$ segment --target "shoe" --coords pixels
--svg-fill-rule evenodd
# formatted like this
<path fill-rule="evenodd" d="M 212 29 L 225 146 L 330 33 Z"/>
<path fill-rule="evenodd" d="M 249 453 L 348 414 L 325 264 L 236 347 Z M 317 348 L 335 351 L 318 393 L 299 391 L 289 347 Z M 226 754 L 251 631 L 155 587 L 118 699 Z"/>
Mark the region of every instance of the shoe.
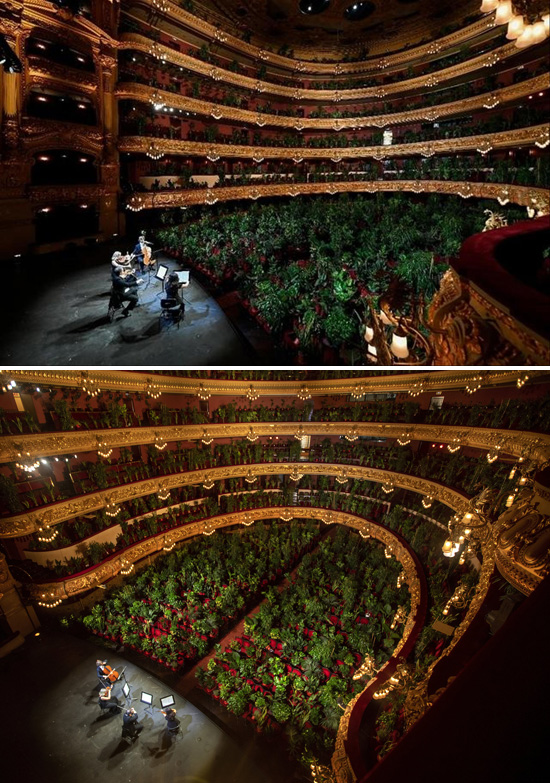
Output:
<path fill-rule="evenodd" d="M 113 307 L 109 307 L 108 312 L 108 316 L 109 322 L 113 323 L 115 312 L 115 308 Z"/>
<path fill-rule="evenodd" d="M 127 310 L 123 310 L 122 312 L 122 316 L 125 317 L 129 317 L 131 315 L 131 311 Z"/>

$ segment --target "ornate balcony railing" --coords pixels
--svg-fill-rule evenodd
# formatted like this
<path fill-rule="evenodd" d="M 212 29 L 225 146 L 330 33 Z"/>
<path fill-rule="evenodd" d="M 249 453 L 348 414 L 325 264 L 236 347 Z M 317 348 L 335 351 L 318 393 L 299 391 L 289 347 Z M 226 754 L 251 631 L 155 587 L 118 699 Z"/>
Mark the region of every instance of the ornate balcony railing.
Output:
<path fill-rule="evenodd" d="M 349 421 L 321 421 L 303 422 L 257 421 L 252 424 L 255 433 L 259 436 L 294 436 L 299 425 L 307 436 L 343 434 L 352 427 L 359 437 L 401 438 L 405 427 L 411 440 L 450 444 L 457 444 L 457 438 L 461 445 L 490 451 L 498 444 L 503 452 L 519 457 L 529 448 L 533 460 L 542 462 L 550 458 L 550 434 L 508 429 L 432 424 Z M 132 427 L 6 436 L 0 437 L 0 463 L 14 461 L 18 453 L 23 452 L 33 458 L 73 453 L 96 452 L 100 441 L 106 449 L 154 444 L 160 435 L 163 442 L 188 441 L 201 441 L 206 429 L 211 438 L 245 438 L 251 427 L 251 422 L 238 423 L 177 425 L 146 427 Z"/>
<path fill-rule="evenodd" d="M 465 513 L 468 507 L 468 497 L 463 493 L 436 482 L 419 477 L 390 470 L 340 463 L 274 462 L 270 463 L 244 464 L 194 470 L 176 474 L 170 474 L 94 492 L 50 505 L 43 508 L 5 518 L 0 521 L 0 538 L 11 538 L 29 535 L 40 530 L 50 529 L 55 525 L 73 517 L 116 506 L 127 501 L 150 494 L 205 482 L 249 476 L 292 474 L 340 476 L 344 467 L 349 478 L 373 481 L 384 484 L 390 482 L 393 486 L 430 496 L 448 506 L 458 514 Z"/>
<path fill-rule="evenodd" d="M 211 205 L 215 203 L 249 198 L 253 200 L 275 196 L 289 196 L 345 193 L 346 192 L 363 193 L 392 192 L 435 193 L 460 196 L 464 198 L 477 197 L 506 201 L 527 207 L 536 206 L 544 212 L 550 211 L 550 197 L 546 189 L 503 184 L 428 180 L 399 180 L 392 181 L 309 183 L 232 186 L 209 189 L 164 191 L 142 193 L 131 196 L 128 201 L 128 206 L 134 210 L 158 208 L 173 208 L 181 206 L 200 204 Z"/>
<path fill-rule="evenodd" d="M 133 82 L 123 82 L 118 84 L 116 91 L 116 98 L 152 103 L 153 97 L 168 107 L 180 109 L 219 120 L 229 120 L 250 125 L 259 124 L 302 131 L 318 130 L 322 129 L 338 131 L 353 130 L 371 127 L 382 128 L 400 124 L 433 121 L 486 108 L 488 101 L 493 108 L 499 105 L 504 106 L 531 94 L 550 88 L 550 74 L 546 73 L 521 82 L 486 93 L 459 100 L 433 106 L 421 107 L 406 111 L 387 114 L 361 117 L 337 118 L 302 118 L 264 113 L 228 106 Z"/>
<path fill-rule="evenodd" d="M 279 96 L 298 101 L 318 101 L 324 103 L 336 103 L 344 101 L 355 101 L 370 98 L 379 98 L 411 91 L 422 91 L 484 68 L 490 68 L 518 53 L 515 43 L 511 42 L 493 50 L 465 61 L 429 74 L 407 79 L 390 84 L 358 89 L 326 90 L 318 90 L 279 85 L 233 72 L 197 59 L 159 43 L 155 44 L 157 55 L 167 62 L 181 66 L 192 72 L 225 84 L 229 84 L 256 92 Z M 125 33 L 119 43 L 119 49 L 132 49 L 146 53 L 151 53 L 151 41 L 144 36 L 133 33 Z"/>
<path fill-rule="evenodd" d="M 550 142 L 550 132 L 547 124 L 529 127 L 457 138 L 433 140 L 383 146 L 339 147 L 322 148 L 312 147 L 278 147 L 224 144 L 137 136 L 120 136 L 118 143 L 119 150 L 123 152 L 148 154 L 154 149 L 155 156 L 166 154 L 186 156 L 199 156 L 214 160 L 221 158 L 231 158 L 252 159 L 257 162 L 266 159 L 289 159 L 293 160 L 318 159 L 329 159 L 336 162 L 346 159 L 367 158 L 382 160 L 412 156 L 430 157 L 436 154 L 447 154 L 467 151 L 504 149 L 535 145 L 545 148 Z"/>
<path fill-rule="evenodd" d="M 370 43 L 373 59 L 353 62 L 332 62 L 324 63 L 288 57 L 261 48 L 223 31 L 206 21 L 195 16 L 172 2 L 167 2 L 168 15 L 179 22 L 183 28 L 198 33 L 201 37 L 255 59 L 301 74 L 307 73 L 334 76 L 357 73 L 375 72 L 383 68 L 388 68 L 408 64 L 412 61 L 428 58 L 444 57 L 447 50 L 463 45 L 468 41 L 485 33 L 495 25 L 485 17 L 468 26 L 457 30 L 432 42 L 389 55 L 385 54 L 386 41 L 373 39 Z M 319 55 L 317 51 L 312 53 L 312 58 Z M 384 55 L 381 60 L 380 54 Z"/>

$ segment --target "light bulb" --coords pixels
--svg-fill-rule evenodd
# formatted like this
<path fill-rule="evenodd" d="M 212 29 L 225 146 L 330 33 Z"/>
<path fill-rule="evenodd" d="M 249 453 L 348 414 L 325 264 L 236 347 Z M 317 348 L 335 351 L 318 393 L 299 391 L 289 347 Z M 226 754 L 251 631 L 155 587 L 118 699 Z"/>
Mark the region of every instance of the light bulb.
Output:
<path fill-rule="evenodd" d="M 496 10 L 495 19 L 495 24 L 507 24 L 511 20 L 514 15 L 514 13 L 511 0 L 503 0 L 499 5 Z"/>
<path fill-rule="evenodd" d="M 534 36 L 533 25 L 527 25 L 524 30 L 521 36 L 516 39 L 516 44 L 515 44 L 517 48 L 525 48 L 533 44 L 534 40 Z"/>
<path fill-rule="evenodd" d="M 394 332 L 390 349 L 393 354 L 398 358 L 406 359 L 409 355 L 407 343 L 407 339 L 405 335 L 400 335 Z"/>
<path fill-rule="evenodd" d="M 497 8 L 499 4 L 499 0 L 483 0 L 480 10 L 483 13 L 489 13 L 493 11 Z"/>
<path fill-rule="evenodd" d="M 507 31 L 506 38 L 510 40 L 514 40 L 521 36 L 524 31 L 525 27 L 524 20 L 522 15 L 515 15 L 509 22 Z"/>
<path fill-rule="evenodd" d="M 538 20 L 532 27 L 533 31 L 533 44 L 539 43 L 545 40 L 545 39 L 548 34 L 546 30 L 545 24 L 542 20 Z"/>

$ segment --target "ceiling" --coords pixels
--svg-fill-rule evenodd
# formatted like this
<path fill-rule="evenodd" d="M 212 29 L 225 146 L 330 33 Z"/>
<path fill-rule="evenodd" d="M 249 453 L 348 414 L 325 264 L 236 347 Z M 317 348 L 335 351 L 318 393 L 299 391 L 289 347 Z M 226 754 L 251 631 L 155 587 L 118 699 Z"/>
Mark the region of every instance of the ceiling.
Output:
<path fill-rule="evenodd" d="M 395 52 L 405 47 L 424 43 L 440 36 L 443 29 L 452 25 L 460 25 L 479 17 L 480 0 L 375 0 L 365 3 L 354 0 L 302 0 L 305 8 L 325 7 L 319 13 L 305 14 L 300 11 L 300 0 L 194 0 L 194 12 L 234 34 L 250 33 L 252 43 L 265 46 L 276 51 L 285 44 L 292 49 L 295 57 L 309 59 L 354 57 Z M 346 18 L 346 10 L 353 15 L 365 11 L 366 15 L 362 20 L 352 21 Z"/>

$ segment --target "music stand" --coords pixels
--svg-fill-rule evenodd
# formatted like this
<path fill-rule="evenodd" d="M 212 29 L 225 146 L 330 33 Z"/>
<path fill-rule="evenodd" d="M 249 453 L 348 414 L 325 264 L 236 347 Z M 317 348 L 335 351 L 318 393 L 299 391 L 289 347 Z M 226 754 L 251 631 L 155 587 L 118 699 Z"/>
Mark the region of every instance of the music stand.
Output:
<path fill-rule="evenodd" d="M 161 707 L 164 709 L 171 707 L 175 704 L 175 700 L 173 696 L 169 695 L 170 696 L 162 697 L 160 700 Z"/>
<path fill-rule="evenodd" d="M 127 680 L 122 687 L 122 691 L 125 697 L 126 705 L 127 706 L 129 706 L 133 700 L 131 696 L 131 692 L 129 684 L 128 685 Z"/>
<path fill-rule="evenodd" d="M 145 712 L 149 712 L 150 716 L 154 718 L 154 714 L 152 706 L 153 699 L 153 695 L 149 693 L 141 691 L 140 702 L 147 705 L 144 710 Z"/>
<path fill-rule="evenodd" d="M 164 264 L 160 263 L 156 271 L 155 276 L 158 279 L 162 282 L 163 282 L 169 270 L 168 266 Z"/>

